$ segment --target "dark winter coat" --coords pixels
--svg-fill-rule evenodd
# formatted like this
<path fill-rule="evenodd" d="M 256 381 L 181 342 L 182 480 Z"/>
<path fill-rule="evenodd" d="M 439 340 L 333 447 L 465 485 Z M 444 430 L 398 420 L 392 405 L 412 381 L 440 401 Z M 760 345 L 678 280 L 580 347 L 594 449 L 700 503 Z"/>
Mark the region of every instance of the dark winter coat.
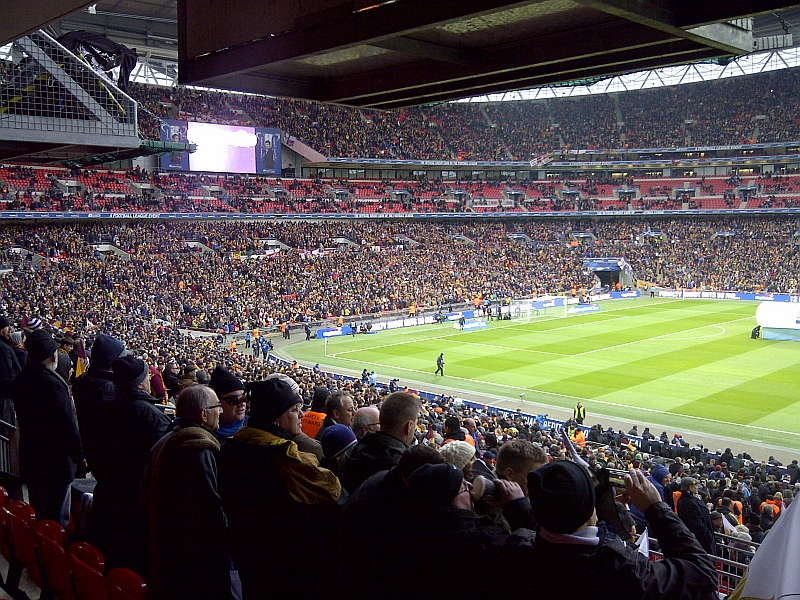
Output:
<path fill-rule="evenodd" d="M 600 546 L 588 546 L 552 543 L 528 530 L 520 530 L 510 537 L 504 548 L 501 556 L 504 572 L 515 574 L 525 573 L 533 564 L 539 576 L 529 577 L 513 577 L 506 581 L 505 593 L 510 597 L 529 596 L 534 590 L 537 597 L 547 598 L 584 599 L 587 590 L 593 590 L 594 598 L 613 598 L 665 600 L 695 600 L 716 597 L 717 575 L 713 561 L 666 503 L 658 502 L 645 511 L 652 536 L 657 537 L 665 560 L 652 562 L 615 536 L 600 528 Z"/>
<path fill-rule="evenodd" d="M 315 597 L 334 594 L 330 587 L 333 536 L 337 528 L 341 488 L 335 475 L 326 469 L 321 469 L 315 456 L 299 451 L 296 444 L 288 439 L 289 434 L 276 427 L 271 432 L 245 426 L 224 444 L 219 453 L 219 491 L 228 520 L 233 557 L 238 564 L 244 599 L 261 598 Z"/>
<path fill-rule="evenodd" d="M 708 554 L 717 555 L 717 548 L 710 513 L 703 501 L 687 492 L 682 492 L 677 502 L 678 515 L 680 519 L 695 536 L 700 544 Z"/>
<path fill-rule="evenodd" d="M 117 458 L 113 451 L 117 449 L 116 432 L 113 426 L 115 417 L 116 390 L 112 380 L 112 371 L 102 371 L 90 366 L 88 371 L 76 379 L 73 385 L 73 397 L 85 455 L 93 476 L 99 481 L 108 480 L 115 469 Z"/>
<path fill-rule="evenodd" d="M 223 600 L 232 598 L 231 589 L 226 518 L 218 491 L 217 460 L 220 444 L 210 432 L 192 422 L 182 422 L 182 426 L 169 434 L 159 445 L 158 451 L 154 448 L 149 493 L 150 579 L 154 594 L 161 598 L 193 600 Z"/>
<path fill-rule="evenodd" d="M 67 486 L 74 480 L 75 465 L 84 459 L 80 436 L 72 402 L 67 384 L 58 374 L 36 361 L 29 361 L 12 386 L 11 393 L 17 413 L 20 443 L 19 453 L 21 474 L 24 482 Z"/>
<path fill-rule="evenodd" d="M 375 473 L 390 469 L 396 465 L 407 448 L 406 444 L 391 435 L 380 432 L 367 432 L 359 442 L 347 451 L 339 469 L 339 478 L 344 488 L 351 494 L 365 481 Z"/>

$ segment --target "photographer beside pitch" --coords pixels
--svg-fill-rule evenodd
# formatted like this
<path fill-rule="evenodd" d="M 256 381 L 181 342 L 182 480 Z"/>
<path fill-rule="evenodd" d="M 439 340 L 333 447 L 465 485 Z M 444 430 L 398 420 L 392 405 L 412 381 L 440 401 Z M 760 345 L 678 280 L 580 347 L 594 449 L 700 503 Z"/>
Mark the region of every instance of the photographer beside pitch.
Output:
<path fill-rule="evenodd" d="M 510 536 L 503 548 L 501 562 L 508 573 L 536 572 L 544 576 L 535 578 L 535 588 L 539 597 L 582 598 L 588 595 L 594 598 L 689 599 L 693 600 L 716 597 L 717 579 L 715 565 L 694 536 L 661 498 L 657 490 L 640 471 L 631 470 L 625 477 L 625 485 L 633 504 L 646 515 L 651 533 L 659 542 L 665 559 L 652 562 L 599 523 L 595 506 L 595 487 L 588 469 L 569 461 L 557 461 L 528 473 L 528 486 L 533 518 L 537 524 L 536 532 L 522 528 Z M 506 590 L 514 598 L 513 591 L 529 592 L 531 582 L 524 578 L 512 580 L 517 590 Z"/>

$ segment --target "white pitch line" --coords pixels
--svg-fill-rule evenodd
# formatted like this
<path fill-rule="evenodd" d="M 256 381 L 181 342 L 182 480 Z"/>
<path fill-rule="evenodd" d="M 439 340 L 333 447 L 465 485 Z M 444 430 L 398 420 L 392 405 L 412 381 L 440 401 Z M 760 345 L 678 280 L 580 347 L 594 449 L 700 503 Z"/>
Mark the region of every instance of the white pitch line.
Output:
<path fill-rule="evenodd" d="M 590 320 L 570 325 L 541 330 L 530 330 L 526 328 L 521 328 L 519 323 L 515 322 L 501 325 L 495 325 L 490 329 L 519 329 L 525 331 L 530 334 L 544 333 L 563 330 L 571 328 L 594 324 L 598 324 L 598 321 Z M 677 299 L 675 300 L 667 300 L 633 305 L 607 310 L 605 313 L 615 312 L 645 307 L 658 306 L 671 303 L 682 302 L 683 300 Z M 343 350 L 335 352 L 338 355 L 375 350 L 408 343 L 413 340 L 378 345 L 359 349 Z M 425 337 L 423 334 L 430 329 L 419 332 L 408 331 L 408 335 L 415 333 L 419 334 L 421 341 L 437 340 L 449 338 L 455 336 L 463 335 L 466 332 L 452 332 L 442 335 L 437 335 Z M 631 317 L 621 316 L 613 316 L 608 322 Z M 558 317 L 545 315 L 540 318 L 546 318 L 550 320 L 564 317 Z M 567 356 L 576 356 L 574 355 L 564 355 Z M 595 313 L 602 315 L 603 313 Z"/>
<path fill-rule="evenodd" d="M 551 396 L 589 403 L 595 403 L 624 409 L 644 412 L 702 421 L 722 425 L 740 427 L 773 433 L 785 434 L 800 437 L 800 432 L 794 431 L 786 431 L 777 429 L 691 415 L 684 415 L 679 413 L 652 408 L 632 406 L 630 405 L 554 392 L 546 391 L 463 377 L 449 375 L 442 378 L 442 383 L 455 380 L 475 383 L 517 391 L 531 392 L 547 396 Z M 421 374 L 432 375 L 431 371 L 390 366 L 385 364 L 346 358 L 342 358 L 345 360 L 362 364 Z M 448 390 L 464 393 L 478 394 L 490 397 L 507 400 L 513 400 L 513 398 L 469 389 L 454 387 L 448 384 L 446 386 Z M 438 384 L 427 382 L 414 382 L 423 387 Z"/>
<path fill-rule="evenodd" d="M 669 340 L 689 341 L 703 339 L 707 339 L 715 337 L 718 337 L 727 333 L 726 329 L 719 325 L 710 325 L 706 327 L 716 327 L 721 331 L 708 335 L 684 338 L 669 338 Z M 663 334 L 666 335 L 674 335 L 672 334 Z M 674 332 L 677 333 L 684 333 L 682 332 Z"/>
<path fill-rule="evenodd" d="M 507 350 L 517 352 L 528 352 L 566 357 L 570 357 L 573 355 L 562 353 L 521 348 L 502 346 L 491 344 L 480 343 L 458 340 L 450 340 L 451 343 L 459 343 L 474 346 L 487 347 L 500 350 Z"/>
<path fill-rule="evenodd" d="M 753 319 L 753 316 L 749 316 L 741 318 L 727 321 L 725 321 L 719 324 L 714 324 L 701 326 L 680 331 L 642 339 L 606 347 L 596 349 L 575 354 L 570 356 L 577 357 L 608 350 L 627 346 L 644 342 L 658 340 L 677 333 L 684 333 L 695 330 L 706 328 L 713 325 L 718 325 L 732 323 L 744 320 Z"/>
<path fill-rule="evenodd" d="M 530 334 L 549 333 L 547 332 L 559 331 L 582 326 L 607 322 L 590 320 L 562 327 L 557 327 L 541 330 L 536 330 L 522 329 L 519 323 L 513 322 L 508 324 L 498 325 L 494 325 L 491 329 L 518 329 L 523 330 Z M 680 299 L 675 300 L 668 300 L 632 305 L 608 310 L 604 312 L 607 313 L 616 312 L 639 308 L 657 306 L 684 301 Z M 335 354 L 340 355 L 366 351 L 370 351 L 404 344 L 412 342 L 413 340 L 396 342 L 367 347 L 365 348 L 335 351 Z M 425 332 L 431 330 L 427 330 L 420 332 L 415 332 L 420 335 L 420 341 L 429 341 L 445 339 L 457 336 L 464 335 L 465 332 L 451 332 L 442 335 L 424 336 Z M 613 316 L 609 321 L 614 321 L 622 319 L 631 318 L 626 316 Z M 556 353 L 550 353 L 566 357 L 579 356 L 582 354 L 567 355 L 563 355 Z M 559 317 L 550 317 L 546 315 L 542 318 L 554 319 Z M 597 349 L 586 353 L 596 352 L 603 349 Z M 411 330 L 407 334 L 412 335 Z M 499 346 L 488 345 L 499 348 Z M 596 313 L 602 315 L 604 313 Z"/>

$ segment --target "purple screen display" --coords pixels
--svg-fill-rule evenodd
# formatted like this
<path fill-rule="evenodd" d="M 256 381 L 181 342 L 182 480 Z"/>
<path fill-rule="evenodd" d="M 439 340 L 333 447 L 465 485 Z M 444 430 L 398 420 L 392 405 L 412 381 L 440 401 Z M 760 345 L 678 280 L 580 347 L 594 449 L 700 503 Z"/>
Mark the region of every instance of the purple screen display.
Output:
<path fill-rule="evenodd" d="M 197 151 L 189 155 L 189 166 L 192 171 L 201 171 L 241 173 L 256 173 L 255 154 L 257 139 L 254 127 L 234 126 L 189 122 L 187 136 L 189 142 L 197 144 Z"/>

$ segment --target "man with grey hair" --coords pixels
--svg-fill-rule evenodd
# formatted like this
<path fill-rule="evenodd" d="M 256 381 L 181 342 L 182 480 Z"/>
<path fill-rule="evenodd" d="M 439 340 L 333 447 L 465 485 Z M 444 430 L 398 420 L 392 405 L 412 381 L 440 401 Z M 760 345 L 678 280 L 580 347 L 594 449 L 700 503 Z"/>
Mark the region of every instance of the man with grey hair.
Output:
<path fill-rule="evenodd" d="M 355 410 L 354 403 L 350 392 L 346 390 L 338 390 L 330 394 L 326 402 L 325 407 L 327 416 L 314 439 L 320 440 L 325 429 L 336 424 L 343 424 L 351 428 Z"/>
<path fill-rule="evenodd" d="M 366 433 L 358 443 L 347 451 L 339 471 L 339 477 L 343 487 L 350 493 L 354 492 L 364 481 L 377 472 L 391 468 L 396 465 L 407 448 L 413 442 L 417 420 L 421 408 L 419 396 L 406 392 L 395 392 L 387 397 L 382 403 L 379 416 L 380 431 Z"/>
<path fill-rule="evenodd" d="M 142 496 L 146 495 L 149 508 L 149 541 L 150 584 L 155 597 L 179 599 L 230 599 L 236 596 L 232 593 L 227 539 L 227 521 L 217 487 L 217 456 L 221 444 L 212 433 L 218 428 L 222 406 L 215 392 L 207 386 L 189 386 L 177 395 L 177 427 L 152 448 L 149 466 L 142 483 Z"/>
<path fill-rule="evenodd" d="M 315 439 L 310 437 L 302 431 L 290 439 L 297 445 L 299 450 L 315 455 L 321 464 L 324 457 L 324 453 L 322 447 L 319 436 Z M 265 380 L 276 379 L 284 381 L 291 386 L 293 392 L 301 397 L 299 384 L 292 378 L 282 373 L 272 373 L 265 378 Z"/>
<path fill-rule="evenodd" d="M 359 441 L 367 432 L 375 432 L 380 430 L 380 424 L 379 420 L 380 412 L 376 407 L 372 406 L 360 408 L 356 411 L 353 418 L 352 429 Z"/>

